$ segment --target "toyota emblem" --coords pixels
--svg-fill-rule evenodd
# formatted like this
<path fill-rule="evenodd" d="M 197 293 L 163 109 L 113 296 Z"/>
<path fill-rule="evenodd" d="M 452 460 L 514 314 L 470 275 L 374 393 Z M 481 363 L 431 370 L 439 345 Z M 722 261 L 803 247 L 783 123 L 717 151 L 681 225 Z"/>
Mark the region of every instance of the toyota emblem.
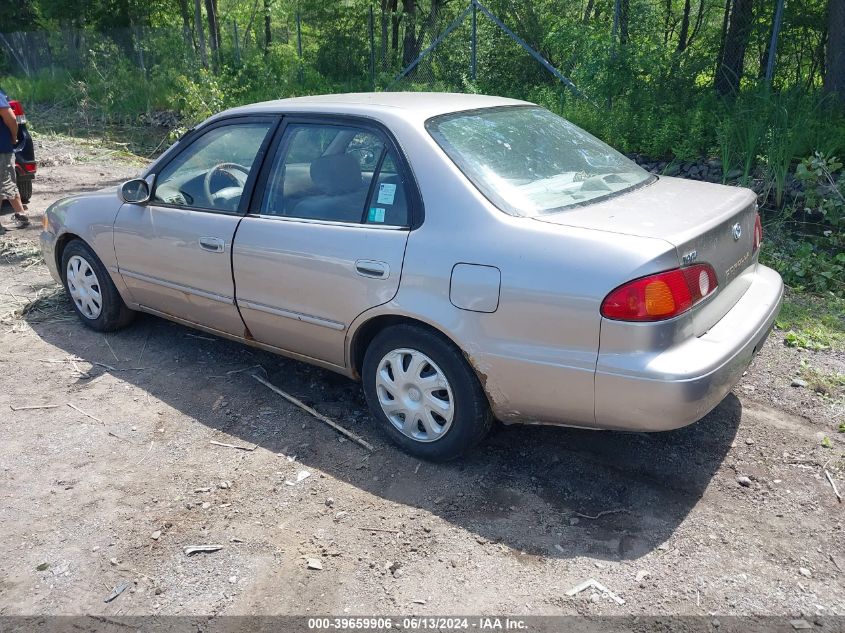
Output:
<path fill-rule="evenodd" d="M 733 226 L 732 230 L 733 236 L 735 241 L 737 241 L 741 238 L 742 234 L 742 228 L 740 223 L 735 223 Z"/>

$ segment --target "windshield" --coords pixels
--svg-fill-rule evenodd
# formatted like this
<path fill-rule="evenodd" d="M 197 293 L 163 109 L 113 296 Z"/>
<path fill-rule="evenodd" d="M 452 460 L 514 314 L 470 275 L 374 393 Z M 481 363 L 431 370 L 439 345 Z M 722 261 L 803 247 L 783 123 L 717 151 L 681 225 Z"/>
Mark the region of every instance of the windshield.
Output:
<path fill-rule="evenodd" d="M 511 106 L 457 113 L 436 117 L 427 122 L 427 128 L 436 141 L 479 190 L 501 209 L 515 215 L 530 216 L 559 211 L 566 208 L 601 199 L 628 190 L 651 180 L 651 175 L 623 155 L 575 125 L 540 107 Z"/>

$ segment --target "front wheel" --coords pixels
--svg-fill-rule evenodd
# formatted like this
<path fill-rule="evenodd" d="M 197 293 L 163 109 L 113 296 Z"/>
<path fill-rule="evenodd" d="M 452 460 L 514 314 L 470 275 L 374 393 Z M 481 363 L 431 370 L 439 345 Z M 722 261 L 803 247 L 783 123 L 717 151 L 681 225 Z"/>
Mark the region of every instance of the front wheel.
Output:
<path fill-rule="evenodd" d="M 365 397 L 372 412 L 390 438 L 407 452 L 427 460 L 444 461 L 456 458 L 478 442 L 489 432 L 492 424 L 492 415 L 485 395 L 472 369 L 455 346 L 438 334 L 422 327 L 411 325 L 400 325 L 386 329 L 376 336 L 366 351 L 362 371 Z"/>
<path fill-rule="evenodd" d="M 62 279 L 66 291 L 72 300 L 75 311 L 86 326 L 97 331 L 106 332 L 117 330 L 128 324 L 134 317 L 135 313 L 126 306 L 106 269 L 93 251 L 82 240 L 74 239 L 66 246 L 62 254 Z"/>

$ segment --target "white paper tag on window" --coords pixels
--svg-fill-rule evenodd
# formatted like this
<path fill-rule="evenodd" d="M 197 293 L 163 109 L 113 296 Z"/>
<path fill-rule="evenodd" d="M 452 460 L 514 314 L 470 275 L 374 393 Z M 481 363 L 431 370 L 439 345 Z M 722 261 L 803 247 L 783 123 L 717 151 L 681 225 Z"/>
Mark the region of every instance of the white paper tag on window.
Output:
<path fill-rule="evenodd" d="M 369 209 L 368 220 L 369 222 L 380 223 L 384 223 L 386 210 L 383 208 L 377 207 L 373 207 Z"/>
<path fill-rule="evenodd" d="M 385 204 L 392 205 L 394 202 L 397 185 L 389 183 L 380 183 L 379 188 L 378 198 L 377 200 L 378 204 Z"/>

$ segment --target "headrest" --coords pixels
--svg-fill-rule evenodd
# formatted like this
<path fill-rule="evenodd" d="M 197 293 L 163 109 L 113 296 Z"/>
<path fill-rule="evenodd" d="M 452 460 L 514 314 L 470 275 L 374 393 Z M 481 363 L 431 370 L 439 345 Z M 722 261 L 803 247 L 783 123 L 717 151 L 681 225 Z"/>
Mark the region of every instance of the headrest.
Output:
<path fill-rule="evenodd" d="M 325 193 L 331 195 L 338 195 L 359 189 L 362 185 L 362 174 L 358 161 L 348 154 L 333 154 L 319 157 L 311 163 L 310 174 L 312 182 Z"/>

